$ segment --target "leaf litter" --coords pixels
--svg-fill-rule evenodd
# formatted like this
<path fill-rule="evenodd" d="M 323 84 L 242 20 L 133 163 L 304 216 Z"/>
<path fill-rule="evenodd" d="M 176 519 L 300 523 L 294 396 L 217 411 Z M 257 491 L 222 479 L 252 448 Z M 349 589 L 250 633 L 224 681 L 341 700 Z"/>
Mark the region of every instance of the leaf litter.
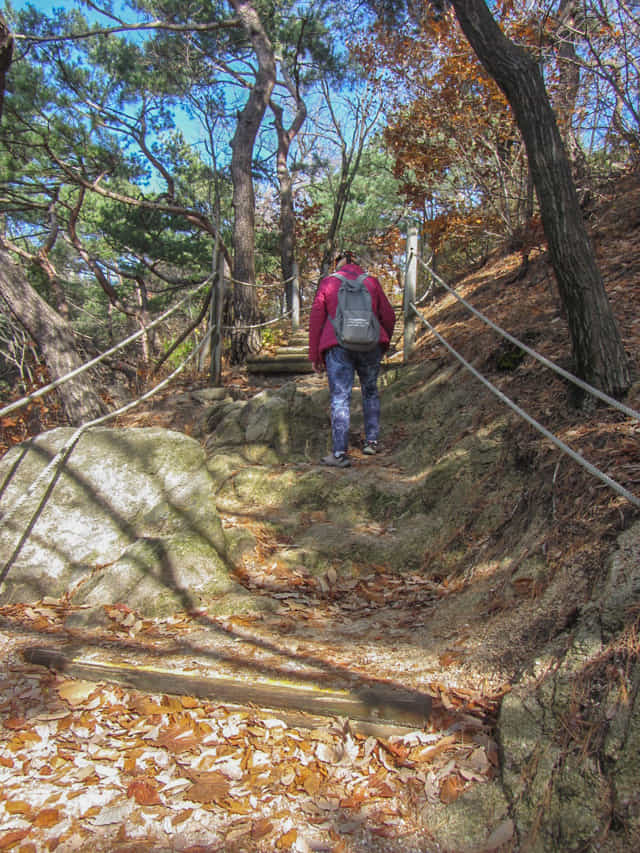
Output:
<path fill-rule="evenodd" d="M 362 733 L 345 719 L 314 720 L 313 729 L 290 724 L 283 713 L 255 708 L 238 708 L 191 696 L 145 693 L 118 685 L 84 681 L 23 662 L 14 632 L 0 634 L 6 653 L 0 688 L 0 827 L 0 850 L 38 851 L 175 850 L 256 850 L 328 851 L 385 850 L 435 850 L 423 812 L 429 804 L 450 804 L 469 786 L 490 780 L 495 774 L 497 749 L 491 735 L 497 700 L 435 682 L 428 684 L 436 709 L 425 727 L 386 736 Z M 327 595 L 321 583 L 298 573 L 273 613 L 214 619 L 203 614 L 181 614 L 166 620 L 145 620 L 123 608 L 107 608 L 107 627 L 92 631 L 95 654 L 110 658 L 116 653 L 141 666 L 148 665 L 150 651 L 187 668 L 200 669 L 193 651 L 213 627 L 222 668 L 232 672 L 240 649 L 252 648 L 251 662 L 278 661 L 281 674 L 291 677 L 309 672 L 320 677 L 324 660 L 332 679 L 348 674 L 386 676 L 391 684 L 398 674 L 371 646 L 361 658 L 342 643 L 324 641 L 322 627 L 343 619 L 349 636 L 377 614 L 382 620 L 376 630 L 397 622 L 403 595 L 406 608 L 425 608 L 445 592 L 423 578 L 405 578 L 401 596 L 397 578 L 374 572 L 357 579 L 323 578 L 334 593 Z M 55 641 L 69 638 L 64 622 L 69 606 L 48 601 L 0 608 L 5 628 L 21 626 L 24 646 L 43 633 Z M 282 622 L 294 619 L 301 626 L 320 626 L 321 643 L 279 634 Z M 281 576 L 283 594 L 288 580 Z"/>

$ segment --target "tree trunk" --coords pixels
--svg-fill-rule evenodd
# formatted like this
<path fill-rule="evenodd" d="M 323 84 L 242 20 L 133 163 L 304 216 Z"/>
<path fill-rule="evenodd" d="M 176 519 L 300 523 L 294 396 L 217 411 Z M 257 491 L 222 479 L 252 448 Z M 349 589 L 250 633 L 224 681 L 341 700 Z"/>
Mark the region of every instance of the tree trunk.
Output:
<path fill-rule="evenodd" d="M 0 11 L 0 118 L 1 120 L 6 77 L 12 58 L 14 41 L 2 14 Z"/>
<path fill-rule="evenodd" d="M 293 305 L 293 282 L 296 244 L 294 207 L 293 202 L 293 182 L 288 166 L 288 159 L 291 143 L 298 133 L 306 119 L 307 113 L 306 106 L 300 95 L 299 89 L 283 67 L 282 71 L 285 83 L 296 104 L 296 114 L 288 130 L 284 128 L 283 108 L 271 102 L 271 108 L 274 115 L 278 141 L 277 160 L 277 172 L 280 191 L 280 235 L 281 267 L 285 287 L 286 307 L 291 312 Z"/>
<path fill-rule="evenodd" d="M 242 363 L 250 352 L 257 351 L 260 337 L 245 327 L 255 323 L 258 315 L 255 291 L 255 201 L 252 175 L 253 151 L 256 137 L 275 84 L 276 66 L 272 45 L 252 4 L 243 0 L 228 0 L 242 21 L 249 36 L 258 61 L 258 69 L 255 82 L 245 106 L 239 115 L 236 130 L 231 143 L 232 153 L 231 170 L 233 189 L 234 225 L 233 230 L 234 252 L 234 282 L 232 319 L 233 323 L 230 360 L 232 364 Z"/>
<path fill-rule="evenodd" d="M 82 362 L 76 351 L 73 330 L 38 294 L 25 279 L 19 267 L 15 265 L 5 250 L 0 249 L 0 293 L 17 319 L 36 342 L 54 380 L 81 366 Z M 85 372 L 61 385 L 58 391 L 62 400 L 65 412 L 71 424 L 78 425 L 104 414 L 103 403 L 96 393 L 89 373 Z"/>
<path fill-rule="evenodd" d="M 484 0 L 451 0 L 463 31 L 481 62 L 506 95 L 524 139 L 540 207 L 542 221 L 562 301 L 565 308 L 571 337 L 575 372 L 582 379 L 612 395 L 622 395 L 630 386 L 629 365 L 595 257 L 595 252 L 584 223 L 571 173 L 569 162 L 537 63 L 521 48 L 506 38 L 493 18 Z"/>
<path fill-rule="evenodd" d="M 558 12 L 558 23 L 555 32 L 559 62 L 559 80 L 556 112 L 559 118 L 560 128 L 575 179 L 579 181 L 586 173 L 586 164 L 584 155 L 573 128 L 573 121 L 580 88 L 580 64 L 575 42 L 575 19 L 578 8 L 578 0 L 561 0 Z"/>

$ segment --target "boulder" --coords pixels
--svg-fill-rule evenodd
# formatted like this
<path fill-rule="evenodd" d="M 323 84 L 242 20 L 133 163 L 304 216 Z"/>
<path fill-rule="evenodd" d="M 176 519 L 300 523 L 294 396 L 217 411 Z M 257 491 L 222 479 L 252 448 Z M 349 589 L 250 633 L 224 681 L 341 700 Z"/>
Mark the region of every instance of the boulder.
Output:
<path fill-rule="evenodd" d="M 57 598 L 70 594 L 74 603 L 95 607 L 122 602 L 149 615 L 202 606 L 208 599 L 242 591 L 230 578 L 226 538 L 216 509 L 214 481 L 207 470 L 204 451 L 196 441 L 180 433 L 157 428 L 127 429 L 94 428 L 84 432 L 65 458 L 54 461 L 75 434 L 73 429 L 61 428 L 43 434 L 10 450 L 0 462 L 0 561 L 4 568 L 0 595 L 3 602 L 31 602 L 46 596 Z"/>

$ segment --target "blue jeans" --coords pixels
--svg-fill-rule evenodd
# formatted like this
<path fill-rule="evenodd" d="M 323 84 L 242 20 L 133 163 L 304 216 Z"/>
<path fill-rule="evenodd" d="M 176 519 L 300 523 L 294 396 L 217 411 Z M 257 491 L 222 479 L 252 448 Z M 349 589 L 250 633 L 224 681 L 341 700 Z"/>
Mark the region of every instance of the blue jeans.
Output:
<path fill-rule="evenodd" d="M 361 386 L 365 436 L 366 441 L 378 441 L 380 417 L 380 401 L 377 384 L 380 369 L 381 353 L 380 345 L 370 352 L 356 352 L 345 349 L 339 345 L 331 348 L 324 353 L 331 400 L 331 420 L 333 449 L 334 453 L 346 452 L 348 448 L 350 419 L 350 404 L 355 374 L 357 373 Z"/>

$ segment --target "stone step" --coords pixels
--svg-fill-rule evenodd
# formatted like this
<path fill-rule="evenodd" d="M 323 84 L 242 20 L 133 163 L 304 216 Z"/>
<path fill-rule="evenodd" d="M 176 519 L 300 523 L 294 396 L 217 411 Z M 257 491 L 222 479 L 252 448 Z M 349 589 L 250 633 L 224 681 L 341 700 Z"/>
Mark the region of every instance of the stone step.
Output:
<path fill-rule="evenodd" d="M 296 356 L 300 358 L 308 357 L 308 346 L 293 346 L 289 345 L 289 346 L 278 348 L 275 353 L 275 357 L 286 356 Z"/>

